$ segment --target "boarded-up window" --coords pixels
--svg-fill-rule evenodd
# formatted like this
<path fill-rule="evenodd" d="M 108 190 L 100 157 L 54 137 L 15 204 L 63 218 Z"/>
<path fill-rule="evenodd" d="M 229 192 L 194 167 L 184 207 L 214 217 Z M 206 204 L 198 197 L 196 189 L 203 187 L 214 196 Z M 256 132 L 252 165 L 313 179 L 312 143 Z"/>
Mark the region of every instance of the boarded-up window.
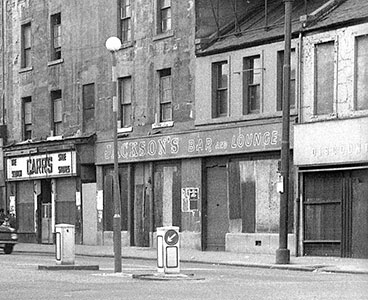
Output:
<path fill-rule="evenodd" d="M 83 123 L 84 131 L 87 132 L 91 132 L 95 130 L 95 86 L 92 82 L 92 84 L 83 85 Z"/>
<path fill-rule="evenodd" d="M 35 222 L 34 215 L 34 201 L 33 194 L 34 196 L 33 189 L 34 191 L 33 181 L 24 181 L 21 183 L 17 184 L 16 207 L 16 212 L 18 224 L 18 232 L 26 233 L 24 232 L 34 233 L 34 226 Z"/>
<path fill-rule="evenodd" d="M 364 110 L 368 109 L 368 91 L 367 87 L 368 79 L 368 35 L 364 35 L 356 38 L 356 87 L 355 85 L 356 93 L 355 100 L 356 104 L 355 105 L 357 110 Z"/>
<path fill-rule="evenodd" d="M 325 43 L 317 44 L 315 47 L 315 104 L 314 113 L 317 115 L 328 114 L 333 113 L 334 89 L 334 61 L 335 57 L 334 50 L 334 42 L 327 42 Z"/>

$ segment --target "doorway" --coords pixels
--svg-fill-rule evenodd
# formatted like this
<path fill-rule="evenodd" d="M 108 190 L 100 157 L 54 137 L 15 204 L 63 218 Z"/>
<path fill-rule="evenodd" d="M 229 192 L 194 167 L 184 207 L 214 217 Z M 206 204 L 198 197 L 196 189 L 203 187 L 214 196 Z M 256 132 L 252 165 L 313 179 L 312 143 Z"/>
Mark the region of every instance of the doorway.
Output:
<path fill-rule="evenodd" d="M 40 181 L 40 187 L 41 193 L 37 197 L 37 210 L 38 230 L 37 235 L 38 243 L 49 244 L 53 244 L 52 221 L 52 198 L 51 194 L 52 192 L 51 183 L 51 179 L 44 179 Z"/>
<path fill-rule="evenodd" d="M 217 162 L 213 164 L 207 164 L 206 169 L 206 182 L 207 192 L 205 212 L 206 222 L 206 231 L 205 250 L 214 251 L 225 251 L 225 239 L 229 229 L 228 210 L 228 200 L 227 202 L 228 194 L 227 171 L 227 164 L 218 162 Z"/>

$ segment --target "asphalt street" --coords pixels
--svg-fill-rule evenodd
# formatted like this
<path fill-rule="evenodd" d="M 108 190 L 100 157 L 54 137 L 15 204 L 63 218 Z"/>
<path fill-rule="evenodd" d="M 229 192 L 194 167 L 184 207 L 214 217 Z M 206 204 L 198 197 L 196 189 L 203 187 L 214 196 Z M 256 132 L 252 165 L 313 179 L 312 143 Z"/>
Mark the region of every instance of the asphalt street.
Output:
<path fill-rule="evenodd" d="M 93 257 L 77 257 L 78 265 L 89 264 L 99 265 L 99 271 L 60 271 L 38 270 L 39 265 L 55 265 L 55 258 L 51 255 L 13 254 L 9 255 L 0 254 L 0 267 L 1 273 L 0 286 L 1 294 L 0 299 L 14 299 L 18 300 L 27 299 L 105 299 L 211 299 L 316 299 L 320 300 L 327 299 L 367 299 L 368 291 L 368 276 L 364 274 L 344 274 L 320 272 L 305 272 L 282 270 L 259 269 L 242 267 L 186 263 L 181 263 L 181 274 L 190 276 L 169 280 L 144 280 L 135 278 L 131 275 L 153 274 L 157 272 L 154 260 L 123 259 L 123 273 L 114 273 L 114 262 L 113 258 Z"/>

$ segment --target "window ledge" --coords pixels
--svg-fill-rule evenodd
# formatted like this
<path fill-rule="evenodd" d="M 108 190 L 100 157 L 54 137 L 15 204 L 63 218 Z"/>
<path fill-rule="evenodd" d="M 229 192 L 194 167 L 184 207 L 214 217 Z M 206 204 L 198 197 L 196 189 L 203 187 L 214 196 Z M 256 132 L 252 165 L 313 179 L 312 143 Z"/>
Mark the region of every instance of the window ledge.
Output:
<path fill-rule="evenodd" d="M 33 67 L 32 66 L 30 67 L 21 68 L 19 71 L 19 73 L 23 73 L 28 72 L 33 70 Z"/>
<path fill-rule="evenodd" d="M 64 61 L 64 59 L 60 58 L 62 59 L 55 60 L 48 62 L 48 66 L 51 66 L 63 63 Z"/>
<path fill-rule="evenodd" d="M 163 33 L 159 33 L 155 36 L 153 37 L 153 41 L 155 41 L 167 38 L 174 36 L 174 32 L 173 30 L 169 30 L 169 31 Z"/>
<path fill-rule="evenodd" d="M 155 129 L 169 127 L 173 127 L 174 123 L 173 121 L 166 121 L 168 122 L 164 122 L 156 123 L 152 124 L 152 129 Z"/>
<path fill-rule="evenodd" d="M 117 133 L 124 133 L 131 132 L 133 131 L 133 127 L 131 125 L 130 127 L 126 127 L 120 128 L 117 129 Z"/>
<path fill-rule="evenodd" d="M 122 42 L 122 44 L 120 48 L 120 49 L 124 49 L 128 48 L 133 47 L 133 41 L 124 41 L 126 42 Z"/>

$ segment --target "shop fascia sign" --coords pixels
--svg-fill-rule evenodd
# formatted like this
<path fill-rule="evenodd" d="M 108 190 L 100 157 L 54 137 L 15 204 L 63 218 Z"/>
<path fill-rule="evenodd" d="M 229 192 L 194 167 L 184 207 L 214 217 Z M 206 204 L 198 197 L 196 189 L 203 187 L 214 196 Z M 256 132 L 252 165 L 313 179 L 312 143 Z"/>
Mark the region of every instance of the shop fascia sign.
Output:
<path fill-rule="evenodd" d="M 34 155 L 32 154 L 27 156 L 15 157 L 7 157 L 7 180 L 11 181 L 18 180 L 36 179 L 71 176 L 76 176 L 76 155 L 75 151 L 63 151 L 65 152 L 50 153 Z"/>
<path fill-rule="evenodd" d="M 118 158 L 119 162 L 130 162 L 148 160 L 154 160 L 193 157 L 197 157 L 254 152 L 278 150 L 281 148 L 281 141 L 282 127 L 280 123 L 251 126 L 202 131 L 193 133 L 185 133 L 169 135 L 165 135 L 146 138 L 139 138 L 118 140 Z M 107 164 L 113 162 L 113 142 L 102 142 L 97 144 L 97 164 Z"/>

